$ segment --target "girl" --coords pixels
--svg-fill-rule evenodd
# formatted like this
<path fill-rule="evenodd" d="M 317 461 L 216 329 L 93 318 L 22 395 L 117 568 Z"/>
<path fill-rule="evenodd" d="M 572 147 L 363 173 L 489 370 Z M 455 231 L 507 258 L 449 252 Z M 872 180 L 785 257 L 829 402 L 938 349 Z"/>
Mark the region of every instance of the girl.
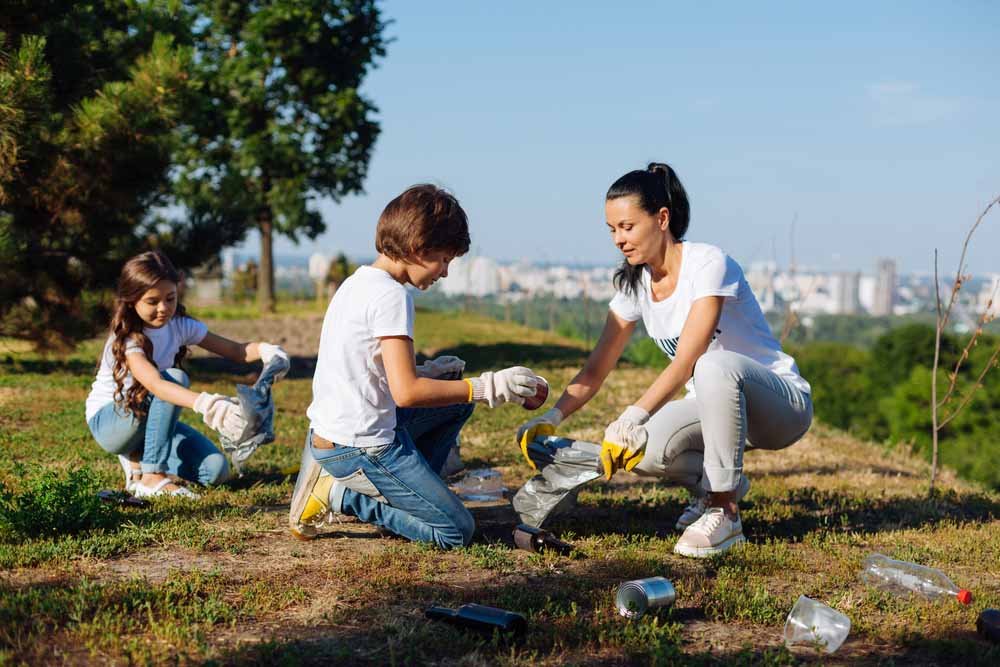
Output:
<path fill-rule="evenodd" d="M 723 552 L 744 540 L 737 502 L 749 491 L 749 481 L 742 471 L 743 450 L 748 441 L 758 448 L 781 449 L 799 440 L 811 425 L 812 411 L 809 385 L 800 375 L 793 359 L 780 349 L 738 264 L 715 246 L 684 241 L 691 213 L 686 193 L 675 172 L 667 164 L 651 163 L 646 169 L 629 172 L 613 183 L 606 196 L 606 220 L 613 241 L 625 258 L 615 277 L 617 293 L 612 300 L 604 331 L 585 366 L 569 384 L 554 408 L 521 426 L 516 437 L 523 449 L 537 435 L 553 433 L 558 424 L 593 398 L 623 351 L 639 320 L 671 362 L 647 390 L 606 429 L 600 457 L 608 480 L 619 468 L 660 477 L 686 486 L 694 497 L 676 524 L 683 531 L 674 552 L 700 558 Z M 688 391 L 684 400 L 669 402 L 683 387 Z"/>
<path fill-rule="evenodd" d="M 140 497 L 170 495 L 197 498 L 197 494 L 172 482 L 168 474 L 205 485 L 221 483 L 228 478 L 228 463 L 224 455 L 202 434 L 177 420 L 183 407 L 193 408 L 211 428 L 233 440 L 238 440 L 246 423 L 235 400 L 221 395 L 189 391 L 189 377 L 179 366 L 190 345 L 196 345 L 236 362 L 267 361 L 277 355 L 287 356 L 280 347 L 264 343 L 238 343 L 209 332 L 204 324 L 187 316 L 179 300 L 180 275 L 164 254 L 151 250 L 128 260 L 120 274 L 110 334 L 102 353 L 99 370 L 86 403 L 86 419 L 93 437 L 104 450 L 117 455 L 124 470 L 127 490 Z"/>

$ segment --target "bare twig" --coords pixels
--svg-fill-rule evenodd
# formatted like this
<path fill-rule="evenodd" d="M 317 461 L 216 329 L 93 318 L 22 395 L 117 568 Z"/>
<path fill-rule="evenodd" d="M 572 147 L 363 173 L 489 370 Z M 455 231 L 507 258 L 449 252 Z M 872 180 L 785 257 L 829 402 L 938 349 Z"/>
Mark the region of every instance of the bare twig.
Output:
<path fill-rule="evenodd" d="M 992 319 L 991 314 L 991 308 L 997 293 L 997 289 L 1000 288 L 1000 281 L 997 281 L 994 287 L 993 293 L 988 301 L 987 305 L 979 319 L 976 330 L 969 340 L 955 364 L 949 379 L 950 383 L 947 391 L 944 397 L 938 403 L 938 408 L 942 407 L 949 401 L 953 394 L 956 386 L 959 373 L 961 366 L 968 358 L 972 348 L 976 345 L 978 339 L 982 332 L 984 326 Z"/>
<path fill-rule="evenodd" d="M 1000 344 L 993 353 L 981 372 L 972 388 L 966 393 L 962 401 L 957 408 L 941 421 L 938 428 L 942 429 L 968 404 L 976 390 L 982 386 L 983 380 L 987 372 L 996 365 L 1000 356 Z"/>
<path fill-rule="evenodd" d="M 782 331 L 779 337 L 779 342 L 783 345 L 786 339 L 799 322 L 798 313 L 793 309 L 791 300 L 787 304 L 785 320 L 783 324 Z M 818 276 L 813 276 L 805 293 L 798 301 L 804 303 L 811 295 L 816 287 Z"/>
<path fill-rule="evenodd" d="M 962 351 L 949 379 L 949 387 L 940 403 L 937 398 L 937 376 L 940 363 L 940 352 L 941 338 L 949 319 L 958 294 L 962 286 L 971 276 L 963 275 L 965 268 L 965 259 L 972 236 L 987 214 L 995 205 L 1000 204 L 1000 195 L 989 202 L 970 229 L 965 238 L 947 305 L 942 311 L 938 270 L 938 254 L 936 248 L 934 256 L 935 301 L 936 305 L 936 323 L 934 355 L 931 377 L 932 458 L 932 463 L 929 489 L 933 491 L 938 469 L 939 453 L 939 432 L 949 423 L 968 405 L 977 389 L 981 387 L 983 379 L 988 371 L 995 366 L 1000 355 L 1000 345 L 992 355 L 974 384 L 965 395 L 961 403 L 943 420 L 939 420 L 939 410 L 954 394 L 960 369 L 982 332 L 983 326 L 989 319 L 993 298 L 989 303 L 969 341 Z"/>

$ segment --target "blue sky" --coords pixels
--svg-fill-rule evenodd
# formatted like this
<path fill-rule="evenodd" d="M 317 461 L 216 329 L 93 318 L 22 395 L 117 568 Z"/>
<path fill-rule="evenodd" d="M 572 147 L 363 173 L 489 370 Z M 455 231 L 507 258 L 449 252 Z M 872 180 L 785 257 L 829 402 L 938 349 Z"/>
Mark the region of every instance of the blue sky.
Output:
<path fill-rule="evenodd" d="M 796 263 L 819 268 L 872 270 L 877 256 L 895 257 L 904 272 L 932 271 L 934 246 L 941 248 L 944 273 L 953 272 L 964 234 L 988 201 L 1000 193 L 1000 40 L 1000 2 L 683 3 L 409 2 L 382 2 L 393 43 L 363 89 L 378 107 L 383 132 L 375 149 L 364 195 L 320 204 L 329 230 L 316 241 L 278 242 L 278 253 L 344 252 L 353 257 L 372 257 L 374 225 L 383 206 L 409 184 L 430 180 L 455 192 L 469 215 L 474 250 L 501 259 L 612 263 L 618 260 L 603 223 L 603 195 L 614 178 L 651 160 L 670 162 L 683 180 L 693 204 L 689 239 L 717 244 L 743 264 L 775 257 L 782 266 L 789 262 L 793 219 Z M 968 268 L 977 274 L 1000 270 L 1000 211 L 994 211 L 977 234 Z M 244 249 L 255 254 L 258 241 L 250 237 Z"/>

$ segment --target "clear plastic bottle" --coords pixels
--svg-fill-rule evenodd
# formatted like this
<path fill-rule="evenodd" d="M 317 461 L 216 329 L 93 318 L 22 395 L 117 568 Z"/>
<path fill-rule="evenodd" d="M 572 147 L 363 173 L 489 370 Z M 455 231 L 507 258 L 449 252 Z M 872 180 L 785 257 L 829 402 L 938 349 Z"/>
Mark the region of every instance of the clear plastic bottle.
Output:
<path fill-rule="evenodd" d="M 946 597 L 956 597 L 962 604 L 969 605 L 973 599 L 970 591 L 958 587 L 940 570 L 905 561 L 896 560 L 875 552 L 865 559 L 859 578 L 865 583 L 895 593 L 915 593 L 931 600 Z"/>

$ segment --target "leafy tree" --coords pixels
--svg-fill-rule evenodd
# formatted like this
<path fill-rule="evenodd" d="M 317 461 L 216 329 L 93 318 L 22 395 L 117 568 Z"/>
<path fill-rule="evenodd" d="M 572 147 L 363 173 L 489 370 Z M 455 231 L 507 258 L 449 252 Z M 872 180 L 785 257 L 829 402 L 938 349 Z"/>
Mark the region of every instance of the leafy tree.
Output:
<path fill-rule="evenodd" d="M 191 4 L 199 16 L 193 25 L 200 101 L 190 118 L 192 132 L 177 155 L 178 169 L 175 191 L 181 203 L 209 222 L 258 229 L 261 240 L 259 302 L 263 310 L 273 310 L 274 292 L 272 240 L 275 231 L 296 241 L 300 234 L 313 239 L 326 228 L 313 203 L 318 195 L 338 199 L 360 191 L 379 127 L 372 117 L 375 107 L 358 90 L 375 59 L 385 54 L 384 25 L 374 0 L 265 0 L 249 3 L 238 0 L 197 0 Z"/>
<path fill-rule="evenodd" d="M 152 208 L 168 202 L 168 172 L 181 113 L 193 92 L 189 72 L 193 52 L 181 44 L 187 40 L 188 15 L 157 2 L 26 0 L 5 2 L 0 11 L 0 334 L 33 339 L 42 346 L 57 346 L 92 333 L 94 299 L 84 298 L 85 290 L 112 285 L 125 258 L 155 243 L 170 252 L 186 242 L 184 222 L 169 224 L 148 214 Z M 218 250 L 203 244 L 181 259 L 198 260 Z"/>
<path fill-rule="evenodd" d="M 357 265 L 350 262 L 344 253 L 339 253 L 330 264 L 326 279 L 326 282 L 331 285 L 334 291 L 351 275 L 358 269 Z"/>
<path fill-rule="evenodd" d="M 909 324 L 891 330 L 878 338 L 872 349 L 872 364 L 869 376 L 873 385 L 887 392 L 894 386 L 910 377 L 912 369 L 917 366 L 931 367 L 933 360 L 935 333 L 933 326 L 921 324 Z M 949 335 L 943 335 L 941 350 L 943 363 L 953 363 L 957 358 L 959 347 L 954 337 Z"/>
<path fill-rule="evenodd" d="M 841 343 L 823 342 L 789 349 L 789 353 L 793 355 L 803 377 L 810 383 L 816 416 L 824 422 L 842 429 L 847 429 L 871 438 L 878 429 L 874 425 L 878 422 L 877 405 L 868 374 L 872 361 L 872 353 Z"/>

